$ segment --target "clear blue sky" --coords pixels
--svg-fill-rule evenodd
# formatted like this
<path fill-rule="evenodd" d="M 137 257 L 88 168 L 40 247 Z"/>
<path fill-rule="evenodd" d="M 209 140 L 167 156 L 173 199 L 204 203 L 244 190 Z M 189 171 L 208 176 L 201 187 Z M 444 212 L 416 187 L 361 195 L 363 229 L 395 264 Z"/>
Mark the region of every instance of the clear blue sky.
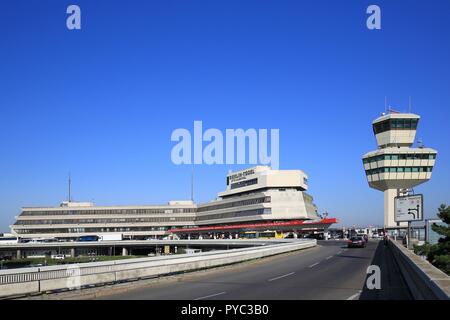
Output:
<path fill-rule="evenodd" d="M 56 205 L 67 197 L 67 173 L 72 172 L 74 200 L 92 200 L 101 205 L 164 203 L 172 199 L 190 198 L 190 166 L 175 166 L 170 159 L 172 131 L 177 128 L 192 128 L 194 120 L 202 120 L 205 128 L 280 128 L 280 169 L 303 169 L 309 175 L 310 191 L 321 212 L 326 211 L 346 224 L 383 224 L 383 194 L 368 187 L 361 159 L 362 154 L 377 148 L 370 124 L 384 109 L 384 96 L 388 97 L 389 104 L 403 112 L 408 109 L 408 97 L 412 96 L 412 111 L 422 116 L 417 135 L 426 145 L 437 149 L 439 153 L 431 181 L 415 189 L 425 194 L 426 216 L 432 217 L 441 202 L 450 202 L 449 137 L 450 95 L 450 0 L 394 1 L 300 1 L 296 0 L 140 1 L 38 1 L 4 0 L 0 9 L 0 231 L 7 231 L 22 206 Z M 225 175 L 229 169 L 237 170 L 243 166 L 196 166 L 196 201 L 208 201 L 225 188 Z M 369 31 L 366 27 L 366 7 L 377 3 L 382 9 L 382 31 Z M 82 31 L 69 31 L 66 27 L 66 7 L 78 3 L 82 12 Z"/>

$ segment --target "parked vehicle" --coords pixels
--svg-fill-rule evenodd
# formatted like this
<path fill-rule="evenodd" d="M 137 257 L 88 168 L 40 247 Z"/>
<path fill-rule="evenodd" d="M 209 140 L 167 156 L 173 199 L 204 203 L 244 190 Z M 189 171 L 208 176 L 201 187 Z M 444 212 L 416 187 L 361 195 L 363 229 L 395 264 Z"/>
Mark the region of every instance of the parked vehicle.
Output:
<path fill-rule="evenodd" d="M 7 237 L 4 236 L 0 237 L 0 244 L 15 244 L 19 243 L 19 239 L 16 237 Z"/>
<path fill-rule="evenodd" d="M 63 254 L 54 254 L 56 255 L 51 255 L 51 259 L 59 260 L 63 260 L 65 259 L 65 255 Z"/>
<path fill-rule="evenodd" d="M 82 242 L 94 241 L 98 241 L 99 237 L 97 236 L 82 236 L 78 238 L 77 241 Z"/>
<path fill-rule="evenodd" d="M 363 248 L 366 246 L 366 242 L 363 237 L 360 237 L 356 236 L 358 237 L 353 237 L 348 240 L 347 245 L 348 248 L 352 248 L 355 247 L 359 248 Z"/>

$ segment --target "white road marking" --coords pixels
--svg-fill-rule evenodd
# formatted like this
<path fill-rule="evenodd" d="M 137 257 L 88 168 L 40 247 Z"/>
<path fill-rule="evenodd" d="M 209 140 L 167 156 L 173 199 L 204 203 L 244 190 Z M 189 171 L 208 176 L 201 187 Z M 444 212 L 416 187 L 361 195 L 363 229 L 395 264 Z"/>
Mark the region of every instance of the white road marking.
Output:
<path fill-rule="evenodd" d="M 293 272 L 280 276 L 270 279 L 267 281 L 272 281 L 286 277 L 291 275 L 295 273 L 296 272 Z"/>
<path fill-rule="evenodd" d="M 355 294 L 346 299 L 349 300 L 355 300 L 358 296 L 359 298 L 360 293 L 361 295 L 361 290 L 359 291 Z"/>
<path fill-rule="evenodd" d="M 309 268 L 311 268 L 319 264 L 319 262 L 318 262 L 316 263 L 315 263 L 309 266 Z"/>
<path fill-rule="evenodd" d="M 226 292 L 222 292 L 214 294 L 213 294 L 201 297 L 194 299 L 195 300 L 200 300 L 216 296 L 224 294 L 226 294 Z"/>
<path fill-rule="evenodd" d="M 334 256 L 330 256 L 325 259 L 328 260 L 332 258 Z"/>
<path fill-rule="evenodd" d="M 342 250 L 338 252 L 337 255 L 341 254 L 342 252 Z"/>

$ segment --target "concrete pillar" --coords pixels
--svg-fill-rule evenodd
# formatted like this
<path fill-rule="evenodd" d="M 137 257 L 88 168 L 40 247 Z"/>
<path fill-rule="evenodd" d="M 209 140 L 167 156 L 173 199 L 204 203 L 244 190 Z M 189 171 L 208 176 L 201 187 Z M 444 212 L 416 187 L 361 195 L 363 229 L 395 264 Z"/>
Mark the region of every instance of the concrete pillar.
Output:
<path fill-rule="evenodd" d="M 128 254 L 128 249 L 124 247 L 122 249 L 122 256 L 127 256 Z"/>
<path fill-rule="evenodd" d="M 394 220 L 394 199 L 397 195 L 397 189 L 388 189 L 384 191 L 384 227 L 396 227 L 397 225 Z"/>
<path fill-rule="evenodd" d="M 71 257 L 75 257 L 75 248 L 71 248 L 70 251 L 70 253 Z"/>
<path fill-rule="evenodd" d="M 22 257 L 21 250 L 19 249 L 17 249 L 16 257 L 17 259 L 21 259 Z"/>
<path fill-rule="evenodd" d="M 398 224 L 395 221 L 395 197 L 397 197 L 398 193 L 397 189 L 388 189 L 384 191 L 384 227 L 390 228 L 401 227 L 406 227 L 408 224 L 403 222 Z"/>

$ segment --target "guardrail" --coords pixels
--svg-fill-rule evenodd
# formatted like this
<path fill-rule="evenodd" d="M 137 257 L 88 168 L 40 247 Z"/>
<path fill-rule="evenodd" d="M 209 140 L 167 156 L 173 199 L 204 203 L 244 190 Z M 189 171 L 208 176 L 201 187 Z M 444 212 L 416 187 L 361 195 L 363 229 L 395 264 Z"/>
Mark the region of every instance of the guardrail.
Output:
<path fill-rule="evenodd" d="M 274 244 L 262 247 L 257 247 L 216 251 L 192 254 L 183 254 L 172 256 L 165 256 L 112 261 L 87 263 L 67 265 L 17 269 L 0 271 L 0 297 L 6 297 L 31 294 L 59 290 L 81 288 L 85 286 L 112 283 L 153 277 L 220 266 L 274 255 L 313 247 L 317 244 L 317 240 L 298 240 L 279 244 Z"/>
<path fill-rule="evenodd" d="M 450 277 L 427 261 L 418 256 L 397 241 L 391 240 L 390 245 L 401 272 L 415 300 L 450 300 Z"/>
<path fill-rule="evenodd" d="M 108 247 L 112 246 L 125 247 L 130 247 L 137 246 L 142 247 L 168 245 L 200 245 L 223 246 L 252 246 L 265 245 L 271 243 L 277 243 L 295 241 L 291 239 L 196 239 L 189 240 L 183 239 L 185 240 L 128 240 L 106 241 L 67 242 L 30 243 L 4 244 L 0 244 L 0 250 L 32 249 L 49 248 L 68 248 L 91 247 Z"/>

